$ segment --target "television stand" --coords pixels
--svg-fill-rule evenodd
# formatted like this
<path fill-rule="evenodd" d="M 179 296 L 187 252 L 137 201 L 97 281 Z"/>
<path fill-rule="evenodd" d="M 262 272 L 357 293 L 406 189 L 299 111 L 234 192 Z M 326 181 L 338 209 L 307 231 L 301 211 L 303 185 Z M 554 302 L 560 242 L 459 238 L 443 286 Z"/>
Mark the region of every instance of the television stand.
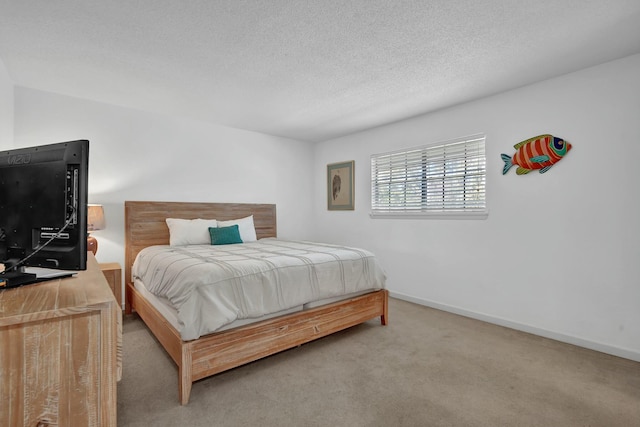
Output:
<path fill-rule="evenodd" d="M 60 426 L 117 427 L 117 380 L 121 371 L 122 343 L 122 313 L 92 253 L 88 253 L 87 270 L 80 271 L 73 277 L 42 282 L 35 286 L 24 286 L 0 291 L 0 420 L 0 426 L 24 427 L 40 425 Z"/>

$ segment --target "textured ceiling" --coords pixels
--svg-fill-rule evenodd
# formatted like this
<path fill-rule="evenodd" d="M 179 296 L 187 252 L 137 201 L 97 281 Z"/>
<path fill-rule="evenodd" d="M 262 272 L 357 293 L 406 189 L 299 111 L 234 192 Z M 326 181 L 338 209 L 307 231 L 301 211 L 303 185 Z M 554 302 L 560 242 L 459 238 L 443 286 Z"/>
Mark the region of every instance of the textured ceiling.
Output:
<path fill-rule="evenodd" d="M 640 0 L 422 0 L 225 0 L 0 0 L 0 57 L 16 85 L 155 112 L 194 118 L 229 126 L 308 141 L 325 140 L 460 103 L 640 52 Z"/>

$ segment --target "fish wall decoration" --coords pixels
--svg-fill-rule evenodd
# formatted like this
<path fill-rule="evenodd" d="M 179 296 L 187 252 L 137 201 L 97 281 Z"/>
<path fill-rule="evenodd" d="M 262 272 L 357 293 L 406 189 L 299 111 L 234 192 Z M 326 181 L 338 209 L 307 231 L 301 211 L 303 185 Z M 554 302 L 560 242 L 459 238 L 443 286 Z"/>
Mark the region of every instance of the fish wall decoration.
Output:
<path fill-rule="evenodd" d="M 512 157 L 501 153 L 501 157 L 505 164 L 503 168 L 503 175 L 507 173 L 512 166 L 517 165 L 516 174 L 521 175 L 527 174 L 533 170 L 539 170 L 540 173 L 545 173 L 556 163 L 562 159 L 568 152 L 572 148 L 571 144 L 565 141 L 561 138 L 555 137 L 549 134 L 544 134 L 520 142 L 513 147 L 517 150 Z"/>

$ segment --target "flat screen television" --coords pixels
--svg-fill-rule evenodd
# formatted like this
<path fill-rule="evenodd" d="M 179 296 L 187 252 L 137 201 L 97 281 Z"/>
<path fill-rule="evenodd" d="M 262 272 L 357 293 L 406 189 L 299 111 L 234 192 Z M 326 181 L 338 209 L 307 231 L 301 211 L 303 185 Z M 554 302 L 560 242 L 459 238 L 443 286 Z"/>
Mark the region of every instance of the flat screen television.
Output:
<path fill-rule="evenodd" d="M 5 270 L 0 276 L 0 287 L 12 287 L 40 281 L 45 277 L 29 272 L 29 267 L 70 271 L 86 270 L 87 257 L 87 213 L 89 140 L 79 140 L 0 151 L 0 262 L 4 264 Z"/>

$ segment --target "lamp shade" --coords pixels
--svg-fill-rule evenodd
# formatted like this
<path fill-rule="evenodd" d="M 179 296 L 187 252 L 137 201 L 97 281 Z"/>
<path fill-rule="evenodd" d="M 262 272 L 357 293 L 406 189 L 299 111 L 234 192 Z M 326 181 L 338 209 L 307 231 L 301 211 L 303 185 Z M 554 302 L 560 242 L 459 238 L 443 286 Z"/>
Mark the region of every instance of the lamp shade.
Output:
<path fill-rule="evenodd" d="M 87 227 L 87 231 L 93 231 L 100 230 L 104 229 L 106 225 L 105 220 L 103 206 L 99 204 L 89 204 L 88 206 Z"/>

